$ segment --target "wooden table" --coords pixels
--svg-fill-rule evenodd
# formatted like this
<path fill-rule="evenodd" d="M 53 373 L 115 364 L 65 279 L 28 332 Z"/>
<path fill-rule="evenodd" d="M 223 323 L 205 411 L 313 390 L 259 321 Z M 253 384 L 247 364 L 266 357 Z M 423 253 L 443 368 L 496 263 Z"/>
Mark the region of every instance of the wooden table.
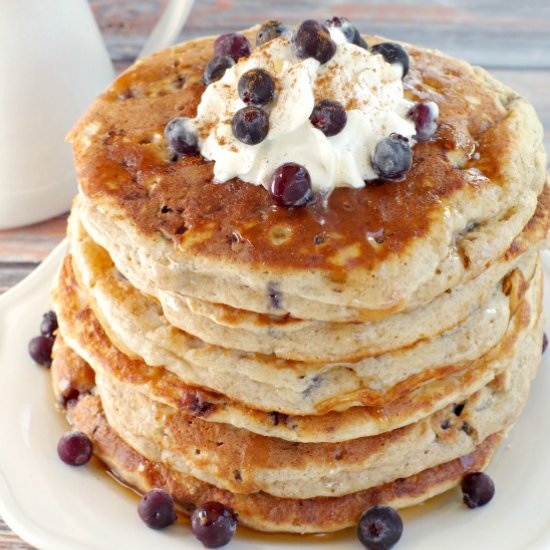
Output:
<path fill-rule="evenodd" d="M 335 15 L 347 15 L 364 33 L 375 33 L 441 49 L 450 54 L 484 66 L 497 77 L 517 90 L 534 104 L 544 125 L 546 149 L 550 151 L 550 13 L 549 0 L 531 0 L 524 2 L 509 0 L 449 0 L 439 3 L 433 0 L 370 0 L 341 1 L 333 0 L 322 2 L 317 0 L 265 2 L 261 0 L 197 0 L 190 19 L 180 37 L 184 39 L 207 34 L 216 34 L 247 27 L 262 19 L 276 18 L 293 24 L 307 18 L 323 19 Z M 119 0 L 89 0 L 106 40 L 112 58 L 119 71 L 132 62 L 165 2 L 158 0 L 141 1 Z M 0 231 L 0 293 L 8 289 L 31 272 L 65 235 L 66 215 L 33 226 L 9 231 Z M 0 550 L 27 550 L 31 548 L 10 531 L 0 519 Z"/>

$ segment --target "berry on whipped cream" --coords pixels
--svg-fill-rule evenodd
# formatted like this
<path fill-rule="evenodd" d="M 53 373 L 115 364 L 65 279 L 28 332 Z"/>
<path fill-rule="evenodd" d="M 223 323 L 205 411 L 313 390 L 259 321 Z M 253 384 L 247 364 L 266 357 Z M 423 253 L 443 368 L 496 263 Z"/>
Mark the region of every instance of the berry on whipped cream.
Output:
<path fill-rule="evenodd" d="M 313 193 L 329 194 L 336 186 L 362 188 L 367 180 L 382 179 L 402 180 L 411 165 L 409 151 L 416 142 L 428 140 L 436 130 L 437 105 L 421 108 L 404 98 L 402 80 L 408 69 L 409 59 L 404 47 L 393 43 L 382 43 L 369 50 L 365 41 L 357 39 L 358 31 L 343 18 L 334 18 L 325 25 L 314 21 L 305 21 L 291 35 L 280 22 L 271 22 L 261 33 L 260 46 L 226 69 L 222 77 L 211 83 L 204 92 L 195 118 L 183 121 L 186 131 L 196 136 L 198 148 L 203 157 L 214 162 L 214 181 L 221 183 L 236 177 L 246 182 L 269 188 L 272 176 L 279 167 L 296 162 L 308 172 Z M 396 170 L 392 169 L 392 152 L 396 152 Z M 396 145 L 390 136 L 400 136 Z M 384 156 L 379 152 L 384 145 Z"/>

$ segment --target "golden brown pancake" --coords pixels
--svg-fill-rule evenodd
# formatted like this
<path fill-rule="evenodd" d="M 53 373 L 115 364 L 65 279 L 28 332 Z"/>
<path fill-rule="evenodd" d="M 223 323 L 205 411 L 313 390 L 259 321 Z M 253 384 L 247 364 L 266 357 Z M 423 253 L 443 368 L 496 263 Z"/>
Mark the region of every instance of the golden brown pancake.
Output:
<path fill-rule="evenodd" d="M 489 462 L 501 439 L 501 434 L 495 434 L 486 440 L 471 454 L 412 476 L 368 490 L 336 498 L 324 497 L 312 499 L 280 499 L 261 493 L 241 495 L 222 490 L 189 476 L 174 473 L 164 465 L 147 460 L 128 445 L 108 426 L 98 396 L 86 396 L 70 410 L 71 422 L 75 428 L 84 432 L 92 439 L 96 454 L 119 480 L 143 493 L 157 487 L 164 488 L 172 494 L 178 507 L 188 514 L 197 506 L 214 500 L 231 507 L 238 513 L 240 523 L 261 531 L 304 533 L 332 532 L 356 524 L 363 511 L 376 504 L 383 503 L 399 508 L 422 502 L 457 485 L 467 473 L 483 470 Z"/>
<path fill-rule="evenodd" d="M 525 335 L 533 332 L 539 320 L 541 299 L 540 272 L 525 298 L 521 275 L 511 277 L 509 285 L 514 298 L 516 312 L 507 335 L 490 353 L 464 370 L 426 384 L 382 408 L 366 407 L 352 407 L 342 412 L 330 412 L 315 416 L 286 415 L 275 411 L 264 411 L 253 409 L 221 394 L 188 384 L 172 373 L 161 367 L 150 367 L 138 358 L 130 358 L 112 345 L 76 282 L 68 256 L 60 272 L 60 278 L 54 292 L 54 301 L 62 334 L 69 344 L 92 365 L 95 371 L 134 386 L 142 392 L 189 415 L 197 416 L 209 421 L 227 423 L 264 435 L 272 435 L 294 441 L 338 441 L 379 434 L 417 421 L 452 403 L 459 403 L 487 384 L 510 365 Z M 348 399 L 356 399 L 356 396 L 344 396 Z"/>
<path fill-rule="evenodd" d="M 273 407 L 282 412 L 296 414 L 316 414 L 318 405 L 344 397 L 348 407 L 354 404 L 347 397 L 359 390 L 357 404 L 384 406 L 432 380 L 474 367 L 471 362 L 478 360 L 501 341 L 514 314 L 519 295 L 507 292 L 499 280 L 490 299 L 473 307 L 470 317 L 440 335 L 422 339 L 418 343 L 352 363 L 310 363 L 283 361 L 270 355 L 250 354 L 237 349 L 226 349 L 206 343 L 171 326 L 162 314 L 162 310 L 156 302 L 141 294 L 119 275 L 106 252 L 89 238 L 78 223 L 73 212 L 70 226 L 72 264 L 80 287 L 103 328 L 118 348 L 129 356 L 141 358 L 150 366 L 164 366 L 187 383 L 204 386 L 255 407 L 258 401 L 268 408 Z M 522 294 L 531 278 L 538 258 L 537 253 L 531 253 L 516 266 L 522 277 L 512 279 Z M 417 316 L 413 315 L 409 322 L 418 322 Z"/>
<path fill-rule="evenodd" d="M 129 444 L 148 459 L 167 464 L 171 469 L 197 478 L 233 492 L 249 494 L 261 491 L 282 498 L 311 498 L 321 496 L 341 496 L 414 474 L 471 452 L 489 435 L 504 430 L 516 419 L 526 400 L 530 383 L 540 359 L 541 335 L 539 330 L 534 337 L 524 341 L 512 364 L 496 379 L 461 403 L 459 407 L 451 405 L 409 426 L 369 438 L 361 438 L 338 443 L 292 443 L 272 437 L 260 436 L 233 426 L 201 420 L 160 402 L 130 385 L 100 373 L 96 373 L 94 394 L 100 396 L 110 426 Z"/>
<path fill-rule="evenodd" d="M 409 46 L 413 64 L 404 84 L 409 98 L 436 101 L 440 110 L 439 130 L 434 140 L 414 146 L 414 164 L 405 181 L 397 184 L 368 185 L 361 189 L 336 188 L 325 208 L 321 202 L 301 209 L 274 208 L 266 190 L 235 179 L 222 185 L 212 182 L 212 164 L 197 155 L 174 159 L 161 135 L 167 122 L 175 116 L 193 116 L 204 88 L 199 77 L 212 54 L 212 38 L 204 38 L 166 49 L 134 65 L 97 99 L 70 135 L 84 204 L 83 223 L 94 239 L 108 250 L 120 270 L 142 291 L 174 292 L 261 313 L 290 314 L 299 318 L 325 318 L 340 307 L 358 310 L 357 318 L 384 316 L 414 304 L 423 305 L 443 291 L 482 272 L 487 264 L 502 255 L 532 216 L 545 180 L 546 161 L 540 124 L 530 104 L 482 70 L 439 53 Z M 383 243 L 374 245 L 365 236 L 383 230 Z M 273 239 L 273 231 L 283 231 L 289 238 Z"/>
<path fill-rule="evenodd" d="M 74 428 L 84 432 L 92 439 L 95 453 L 118 479 L 142 493 L 157 487 L 164 488 L 172 494 L 178 507 L 187 514 L 203 503 L 214 500 L 230 506 L 238 513 L 240 523 L 264 531 L 279 531 L 301 533 L 332 532 L 355 524 L 363 511 L 374 504 L 384 503 L 399 507 L 405 507 L 425 500 L 455 486 L 467 473 L 482 470 L 487 464 L 501 439 L 501 434 L 493 434 L 468 455 L 422 472 L 416 475 L 367 490 L 340 497 L 324 497 L 309 499 L 280 499 L 260 492 L 246 495 L 226 491 L 187 475 L 175 472 L 163 464 L 146 459 L 120 438 L 107 422 L 98 396 L 84 394 L 79 398 L 68 402 L 68 418 Z M 58 360 L 54 358 L 53 369 Z"/>
<path fill-rule="evenodd" d="M 442 294 L 424 307 L 411 309 L 380 320 L 362 323 L 307 321 L 289 317 L 281 318 L 253 313 L 174 294 L 168 299 L 161 299 L 162 310 L 168 322 L 203 341 L 223 348 L 249 352 L 245 357 L 254 357 L 254 353 L 295 361 L 295 369 L 302 364 L 302 391 L 311 386 L 309 373 L 320 368 L 319 363 L 345 363 L 358 373 L 365 371 L 360 360 L 407 347 L 411 350 L 420 340 L 427 341 L 456 327 L 466 321 L 473 325 L 472 317 L 476 315 L 484 326 L 489 325 L 490 319 L 481 319 L 483 312 L 497 310 L 485 306 L 485 302 L 499 292 L 501 279 L 516 266 L 523 255 L 535 256 L 536 251 L 547 244 L 546 238 L 550 224 L 550 186 L 546 186 L 532 219 L 501 258 L 497 259 L 477 277 Z M 143 296 L 127 281 L 122 281 L 107 253 L 92 240 L 80 223 L 80 201 L 76 201 L 71 216 L 70 231 L 72 255 L 80 281 L 98 304 L 96 312 L 103 320 L 110 309 L 116 309 L 116 293 L 130 302 L 130 296 Z M 491 331 L 475 329 L 479 336 L 497 332 L 494 326 Z M 317 363 L 309 370 L 303 362 Z M 345 377 L 346 372 L 340 372 L 338 378 L 341 382 Z M 287 361 L 276 361 L 285 370 Z M 258 364 L 254 369 L 258 373 L 262 367 Z M 136 304 L 131 309 L 145 308 Z M 106 327 L 113 323 L 103 322 Z M 414 354 L 420 356 L 420 350 Z"/>

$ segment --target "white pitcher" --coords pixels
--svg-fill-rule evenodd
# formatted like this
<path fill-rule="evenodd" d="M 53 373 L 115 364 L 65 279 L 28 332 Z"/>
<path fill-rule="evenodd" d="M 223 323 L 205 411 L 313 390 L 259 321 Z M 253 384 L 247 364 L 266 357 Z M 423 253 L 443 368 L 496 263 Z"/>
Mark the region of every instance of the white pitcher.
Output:
<path fill-rule="evenodd" d="M 115 72 L 87 0 L 1 0 L 0 5 L 0 229 L 30 224 L 55 216 L 67 210 L 76 191 L 76 179 L 73 167 L 70 146 L 64 142 L 64 137 L 95 96 L 103 90 L 114 77 Z M 144 47 L 141 56 L 168 45 L 173 41 L 189 15 L 193 2 L 189 0 L 171 0 Z"/>

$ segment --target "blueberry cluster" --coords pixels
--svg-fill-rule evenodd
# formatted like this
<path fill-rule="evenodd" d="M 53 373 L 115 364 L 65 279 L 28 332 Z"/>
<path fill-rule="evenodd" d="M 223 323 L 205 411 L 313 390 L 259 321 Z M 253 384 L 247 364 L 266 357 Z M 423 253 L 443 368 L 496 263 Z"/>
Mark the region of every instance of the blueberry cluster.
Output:
<path fill-rule="evenodd" d="M 401 181 L 412 166 L 412 152 L 410 142 L 406 137 L 396 134 L 391 134 L 390 136 L 381 140 L 376 146 L 371 159 L 372 166 L 380 178 L 386 180 Z M 415 124 L 415 140 L 419 142 L 427 141 L 434 135 L 437 128 L 438 109 L 436 104 L 432 102 L 415 104 L 409 111 L 408 116 Z"/>
<path fill-rule="evenodd" d="M 207 548 L 218 548 L 229 543 L 235 534 L 237 526 L 237 516 L 232 509 L 218 502 L 211 501 L 195 508 L 191 516 L 191 529 L 196 538 Z M 145 524 L 152 529 L 163 529 L 173 524 L 177 519 L 175 504 L 172 496 L 162 488 L 154 488 L 142 496 L 138 505 L 138 514 Z"/>
<path fill-rule="evenodd" d="M 49 368 L 52 362 L 52 352 L 58 328 L 58 321 L 55 311 L 48 311 L 43 316 L 40 326 L 40 335 L 31 339 L 28 346 L 29 353 L 32 359 L 39 365 Z M 89 461 L 93 452 L 93 446 L 91 441 L 87 435 L 78 431 L 69 431 L 62 435 L 58 443 L 57 450 L 59 458 L 67 464 L 75 466 L 83 465 Z"/>
<path fill-rule="evenodd" d="M 241 99 L 247 106 L 236 112 L 232 121 L 232 131 L 235 138 L 249 145 L 255 145 L 261 143 L 267 136 L 269 129 L 269 114 L 262 108 L 266 105 L 273 99 L 275 91 L 275 83 L 270 74 L 262 69 L 251 69 L 241 76 L 238 83 L 238 92 Z"/>
<path fill-rule="evenodd" d="M 43 316 L 40 326 L 40 335 L 31 339 L 28 346 L 28 350 L 31 357 L 37 364 L 46 367 L 50 367 L 52 360 L 52 351 L 55 339 L 55 335 L 58 328 L 58 324 L 57 317 L 54 311 L 48 311 Z"/>
<path fill-rule="evenodd" d="M 337 45 L 331 37 L 329 28 L 338 28 L 348 42 L 364 49 L 370 48 L 356 27 L 345 17 L 334 17 L 323 24 L 314 20 L 305 20 L 293 32 L 280 21 L 268 21 L 261 25 L 256 35 L 256 47 L 261 47 L 269 41 L 282 36 L 289 37 L 294 55 L 299 59 L 314 58 L 322 64 L 327 63 L 336 53 Z M 248 71 L 241 76 L 238 83 L 238 93 L 245 106 L 233 115 L 231 126 L 234 138 L 248 145 L 257 145 L 267 138 L 270 126 L 269 115 L 265 108 L 275 97 L 276 83 L 273 76 L 263 69 L 256 68 Z M 277 205 L 289 207 L 303 206 L 312 202 L 313 196 L 310 175 L 305 167 L 295 163 L 288 163 L 276 169 L 270 180 L 269 191 L 272 199 Z M 401 181 L 412 166 L 412 153 L 410 141 L 404 136 L 393 134 L 379 141 L 370 159 L 374 170 L 381 180 Z M 241 58 L 250 56 L 253 47 L 245 36 L 237 33 L 219 35 L 214 44 L 214 56 L 204 69 L 203 82 L 207 86 L 221 79 L 227 70 Z M 312 125 L 329 137 L 339 134 L 346 127 L 347 115 L 344 105 L 336 101 L 325 98 L 315 104 L 309 119 Z M 189 118 L 179 117 L 169 121 L 164 132 L 169 148 L 178 155 L 191 155 L 199 152 L 197 135 L 190 129 Z M 407 115 L 415 125 L 415 141 L 428 141 L 437 131 L 438 108 L 432 102 L 415 104 Z M 382 56 L 387 63 L 401 67 L 402 79 L 408 74 L 410 62 L 406 50 L 398 43 L 384 42 L 370 47 L 371 52 Z"/>

